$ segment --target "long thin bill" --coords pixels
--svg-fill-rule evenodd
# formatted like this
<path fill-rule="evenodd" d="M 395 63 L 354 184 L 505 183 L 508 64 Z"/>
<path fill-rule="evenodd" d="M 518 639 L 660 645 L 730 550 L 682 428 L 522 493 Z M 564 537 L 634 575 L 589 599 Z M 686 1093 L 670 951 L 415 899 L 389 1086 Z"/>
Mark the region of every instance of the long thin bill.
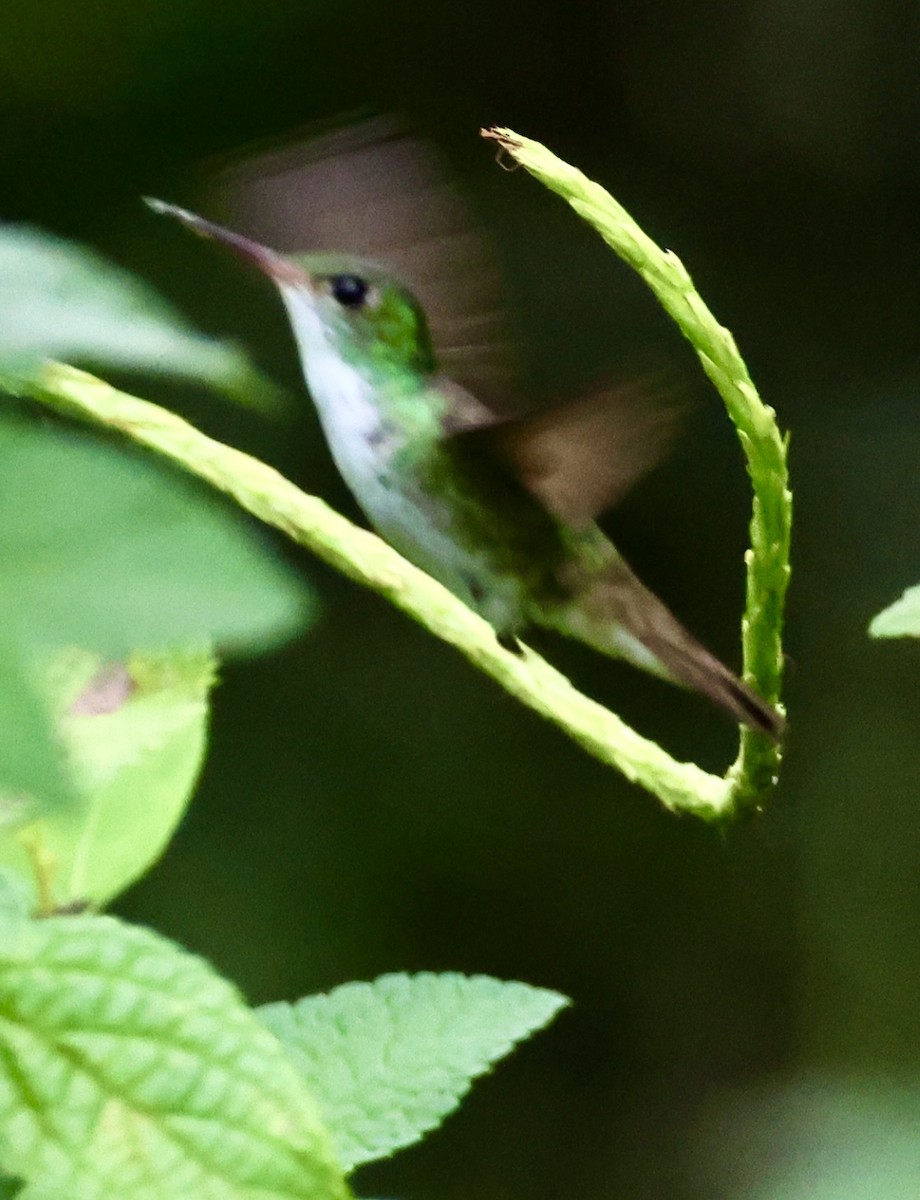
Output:
<path fill-rule="evenodd" d="M 188 210 L 155 198 L 144 197 L 145 204 L 155 213 L 173 218 L 198 235 L 218 242 L 230 248 L 240 257 L 279 283 L 303 283 L 306 279 L 304 272 L 292 262 L 259 243 L 209 221 Z"/>

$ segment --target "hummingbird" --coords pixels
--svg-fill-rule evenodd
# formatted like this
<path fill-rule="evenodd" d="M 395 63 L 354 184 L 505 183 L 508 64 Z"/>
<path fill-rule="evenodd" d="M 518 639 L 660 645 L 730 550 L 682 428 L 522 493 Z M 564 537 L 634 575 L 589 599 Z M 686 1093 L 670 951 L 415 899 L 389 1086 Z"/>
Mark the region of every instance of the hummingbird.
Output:
<path fill-rule="evenodd" d="M 389 268 L 350 253 L 281 253 L 175 205 L 148 199 L 154 211 L 174 218 L 197 234 L 222 244 L 267 276 L 280 292 L 297 346 L 306 383 L 336 467 L 372 526 L 395 550 L 435 578 L 489 622 L 503 646 L 520 652 L 519 636 L 535 625 L 553 630 L 708 697 L 739 722 L 776 739 L 784 726 L 781 716 L 701 644 L 638 578 L 596 521 L 656 459 L 669 422 L 629 386 L 531 413 L 510 413 L 460 384 L 444 370 L 424 304 Z"/>

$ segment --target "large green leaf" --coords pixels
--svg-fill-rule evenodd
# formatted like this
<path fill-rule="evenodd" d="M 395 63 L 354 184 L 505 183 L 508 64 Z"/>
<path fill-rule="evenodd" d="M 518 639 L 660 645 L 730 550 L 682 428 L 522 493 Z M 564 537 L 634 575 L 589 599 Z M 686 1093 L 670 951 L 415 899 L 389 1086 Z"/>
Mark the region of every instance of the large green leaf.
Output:
<path fill-rule="evenodd" d="M 114 657 L 136 650 L 214 641 L 230 650 L 259 649 L 292 635 L 310 614 L 309 596 L 303 583 L 275 557 L 239 516 L 214 496 L 151 461 L 95 440 L 81 431 L 57 429 L 5 413 L 0 424 L 0 631 L 26 646 L 80 645 Z"/>
<path fill-rule="evenodd" d="M 387 975 L 372 983 L 349 983 L 325 995 L 307 997 L 295 1004 L 275 1003 L 256 1010 L 267 1026 L 280 1039 L 318 1102 L 335 1143 L 338 1158 L 347 1169 L 385 1156 L 416 1141 L 453 1111 L 473 1081 L 522 1039 L 546 1024 L 568 1001 L 556 992 L 482 976 L 425 973 L 417 975 Z"/>
<path fill-rule="evenodd" d="M 206 747 L 209 691 L 215 677 L 216 661 L 204 651 L 132 655 L 127 662 L 104 663 L 93 653 L 70 649 L 56 656 L 44 682 L 71 783 L 78 797 L 72 804 L 52 808 L 17 832 L 0 837 L 0 864 L 8 864 L 31 884 L 34 902 L 66 905 L 78 900 L 103 904 L 143 874 L 162 854 L 192 795 Z M 34 867 L 37 850 L 40 861 L 48 864 L 43 894 L 39 894 Z"/>
<path fill-rule="evenodd" d="M 348 1193 L 310 1093 L 281 1048 L 228 984 L 205 963 L 155 934 L 106 917 L 79 916 L 33 921 L 5 918 L 0 939 L 0 1162 L 5 1171 L 28 1181 L 22 1199 L 149 1200 L 171 1197 L 199 1200 L 342 1200 Z"/>
<path fill-rule="evenodd" d="M 0 377 L 12 385 L 34 378 L 45 360 L 52 357 L 80 363 L 141 370 L 177 378 L 191 378 L 233 395 L 264 400 L 271 390 L 238 348 L 201 336 L 190 330 L 178 314 L 147 285 L 83 247 L 29 227 L 0 224 Z"/>

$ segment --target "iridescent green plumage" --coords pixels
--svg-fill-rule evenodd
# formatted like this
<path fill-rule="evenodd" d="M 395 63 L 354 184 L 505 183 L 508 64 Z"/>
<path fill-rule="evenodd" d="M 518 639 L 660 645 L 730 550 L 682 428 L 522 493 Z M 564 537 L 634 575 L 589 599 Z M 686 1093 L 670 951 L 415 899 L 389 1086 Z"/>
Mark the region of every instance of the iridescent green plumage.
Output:
<path fill-rule="evenodd" d="M 354 349 L 356 355 L 373 360 L 384 368 L 388 365 L 400 372 L 407 370 L 429 373 L 435 369 L 435 357 L 426 316 L 420 304 L 412 294 L 389 276 L 383 267 L 349 255 L 325 254 L 293 255 L 291 261 L 301 267 L 306 276 L 319 281 L 345 277 L 354 277 L 367 283 L 373 302 L 351 312 L 347 330 L 343 328 L 342 350 Z"/>

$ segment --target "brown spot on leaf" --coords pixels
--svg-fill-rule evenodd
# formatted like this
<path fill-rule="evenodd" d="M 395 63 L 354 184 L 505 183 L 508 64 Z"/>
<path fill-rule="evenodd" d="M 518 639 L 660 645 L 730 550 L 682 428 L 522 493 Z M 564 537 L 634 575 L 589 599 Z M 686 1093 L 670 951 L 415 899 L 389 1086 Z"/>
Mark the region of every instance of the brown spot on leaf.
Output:
<path fill-rule="evenodd" d="M 131 677 L 125 664 L 120 662 L 106 665 L 97 674 L 71 705 L 68 713 L 73 716 L 93 716 L 111 714 L 121 708 L 135 691 L 137 686 Z"/>

